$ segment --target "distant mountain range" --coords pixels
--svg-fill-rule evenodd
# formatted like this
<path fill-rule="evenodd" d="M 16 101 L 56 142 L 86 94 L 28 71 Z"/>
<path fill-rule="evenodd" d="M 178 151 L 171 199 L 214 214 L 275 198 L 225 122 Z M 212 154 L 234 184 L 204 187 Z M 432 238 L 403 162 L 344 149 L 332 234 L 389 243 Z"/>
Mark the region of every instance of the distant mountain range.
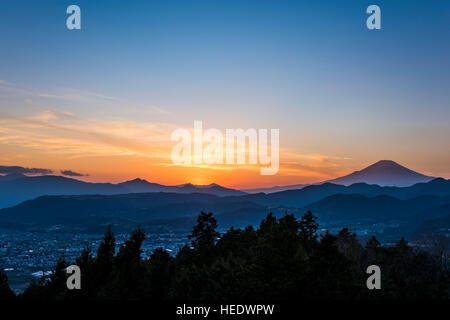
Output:
<path fill-rule="evenodd" d="M 136 179 L 116 184 L 106 183 L 90 183 L 66 177 L 51 175 L 36 176 L 12 175 L 0 176 L 0 208 L 15 205 L 23 201 L 28 200 L 45 195 L 76 195 L 99 194 L 107 195 L 135 193 L 160 192 L 187 193 L 194 193 L 196 192 L 220 196 L 245 195 L 246 193 L 241 191 L 227 188 L 214 184 L 203 186 L 188 184 L 177 186 L 167 186 L 140 179 Z"/>
<path fill-rule="evenodd" d="M 221 196 L 236 196 L 261 193 L 272 194 L 290 190 L 300 190 L 309 186 L 304 184 L 255 189 L 241 190 L 227 188 L 216 184 L 202 185 L 185 184 L 176 186 L 168 186 L 150 182 L 139 178 L 117 184 L 105 183 L 90 183 L 66 177 L 52 175 L 34 176 L 28 176 L 21 174 L 0 175 L 0 208 L 16 205 L 23 201 L 46 195 L 76 195 L 99 194 L 108 195 L 134 193 L 161 192 L 188 193 L 203 193 Z M 434 178 L 412 171 L 390 160 L 382 160 L 364 169 L 343 177 L 325 182 L 346 186 L 359 183 L 375 184 L 381 186 L 409 186 L 418 183 L 430 181 Z M 303 203 L 295 200 L 287 203 L 297 205 Z M 325 183 L 316 183 L 320 185 Z"/>
<path fill-rule="evenodd" d="M 257 203 L 267 206 L 282 205 L 287 207 L 296 208 L 301 207 L 329 196 L 336 194 L 359 194 L 369 197 L 373 197 L 381 195 L 386 195 L 400 199 L 409 199 L 423 195 L 445 196 L 450 194 L 450 181 L 442 178 L 437 178 L 427 183 L 419 183 L 409 187 L 383 187 L 376 185 L 371 185 L 364 183 L 357 183 L 347 186 L 330 183 L 325 183 L 317 185 L 311 185 L 299 190 L 290 190 L 267 194 L 262 193 L 245 195 L 245 198 Z"/>
<path fill-rule="evenodd" d="M 2 175 L 0 177 L 0 182 L 16 180 L 16 179 L 28 177 L 26 175 L 18 173 L 10 173 L 12 174 Z"/>
<path fill-rule="evenodd" d="M 450 180 L 435 179 L 427 183 L 421 183 L 408 187 L 383 187 L 361 183 L 345 186 L 328 183 L 306 187 L 300 190 L 291 190 L 270 194 L 265 193 L 221 197 L 212 194 L 196 193 L 191 194 L 166 192 L 102 195 L 43 196 L 33 200 L 26 201 L 14 207 L 0 210 L 0 227 L 36 228 L 60 225 L 71 228 L 75 227 L 81 230 L 92 227 L 97 230 L 108 224 L 130 228 L 137 225 L 157 227 L 173 227 L 189 229 L 195 223 L 195 219 L 200 211 L 213 212 L 218 219 L 221 226 L 242 226 L 248 224 L 256 224 L 270 212 L 280 217 L 287 212 L 300 216 L 310 209 L 322 222 L 359 223 L 365 222 L 378 223 L 393 222 L 411 230 L 419 229 L 421 223 L 442 218 L 448 214 L 450 206 Z"/>
<path fill-rule="evenodd" d="M 216 184 L 204 185 L 185 184 L 176 186 L 168 186 L 137 179 L 116 184 L 106 183 L 89 183 L 65 177 L 49 175 L 31 177 L 22 175 L 0 176 L 0 207 L 13 206 L 0 210 L 0 228 L 51 228 L 56 226 L 73 230 L 93 230 L 97 232 L 108 224 L 127 229 L 140 225 L 155 228 L 178 228 L 186 230 L 192 227 L 200 211 L 213 212 L 222 227 L 257 224 L 270 212 L 279 217 L 288 212 L 300 216 L 310 209 L 318 217 L 322 224 L 360 224 L 367 223 L 396 226 L 404 232 L 437 229 L 450 231 L 450 180 L 429 177 L 410 170 L 390 161 L 381 161 L 365 169 L 328 182 L 311 185 L 288 186 L 287 190 L 271 192 L 248 193 L 243 191 L 226 188 Z"/>

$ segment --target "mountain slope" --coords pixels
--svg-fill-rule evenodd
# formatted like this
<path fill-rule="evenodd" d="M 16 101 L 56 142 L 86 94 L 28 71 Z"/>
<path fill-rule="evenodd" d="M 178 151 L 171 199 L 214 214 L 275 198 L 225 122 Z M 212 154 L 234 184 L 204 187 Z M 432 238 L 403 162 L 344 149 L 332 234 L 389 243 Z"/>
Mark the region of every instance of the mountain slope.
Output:
<path fill-rule="evenodd" d="M 298 190 L 291 190 L 267 194 L 262 193 L 249 195 L 243 196 L 250 201 L 266 206 L 280 205 L 293 208 L 299 208 L 320 200 L 326 197 L 336 194 L 358 194 L 370 197 L 385 195 L 405 200 L 424 195 L 437 196 L 445 196 L 450 195 L 450 180 L 446 180 L 441 178 L 437 178 L 427 183 L 419 183 L 409 187 L 383 187 L 376 185 L 371 185 L 364 183 L 358 183 L 348 186 L 338 184 L 328 183 L 308 186 Z"/>
<path fill-rule="evenodd" d="M 265 194 L 291 190 L 299 190 L 309 185 L 307 184 L 296 184 L 296 185 L 276 186 L 265 188 L 246 189 L 242 189 L 242 191 L 243 191 L 250 194 L 261 193 L 267 193 Z"/>
<path fill-rule="evenodd" d="M 330 180 L 328 182 L 345 185 L 349 185 L 362 182 L 369 184 L 376 184 L 382 186 L 397 186 L 401 187 L 413 185 L 417 183 L 428 182 L 435 178 L 421 174 L 402 166 L 395 162 L 390 160 L 382 160 L 360 171 L 356 171 L 348 175 L 336 179 Z"/>
<path fill-rule="evenodd" d="M 189 194 L 171 193 L 137 193 L 135 194 L 104 195 L 62 196 L 44 196 L 24 202 L 11 208 L 0 209 L 0 226 L 6 226 L 10 224 L 19 225 L 43 225 L 76 224 L 81 225 L 119 223 L 125 222 L 144 223 L 156 219 L 170 219 L 182 217 L 195 217 L 202 211 L 211 211 L 218 214 L 244 208 L 258 208 L 258 205 L 239 197 L 219 197 L 211 194 L 193 193 Z"/>
<path fill-rule="evenodd" d="M 119 183 L 116 185 L 126 190 L 127 192 L 132 193 L 158 192 L 170 191 L 171 187 L 162 185 L 161 184 L 153 183 L 147 181 L 139 178 L 136 178 L 136 179 Z"/>
<path fill-rule="evenodd" d="M 1 175 L 0 178 L 0 182 L 6 181 L 10 181 L 15 180 L 17 179 L 26 177 L 26 175 L 19 173 L 10 173 L 12 174 Z"/>
<path fill-rule="evenodd" d="M 300 208 L 289 209 L 281 205 L 275 206 L 266 206 L 250 201 L 248 196 L 219 197 L 214 195 L 198 193 L 183 194 L 177 193 L 138 193 L 136 194 L 68 196 L 43 196 L 20 204 L 11 208 L 0 209 L 0 228 L 6 227 L 41 229 L 58 225 L 71 230 L 75 229 L 80 230 L 91 228 L 98 230 L 109 224 L 123 228 L 132 228 L 138 225 L 155 226 L 169 226 L 190 229 L 195 223 L 196 216 L 202 211 L 213 212 L 217 218 L 221 227 L 234 225 L 239 226 L 258 223 L 270 212 L 279 217 L 283 216 L 286 211 L 300 216 L 310 209 L 322 222 L 333 223 L 373 223 L 392 221 L 399 221 L 403 228 L 416 229 L 419 224 L 431 219 L 447 214 L 450 203 L 450 197 L 424 196 L 404 200 L 384 195 L 374 197 L 357 194 L 334 194 Z"/>
<path fill-rule="evenodd" d="M 238 190 L 223 187 L 219 185 L 214 183 L 209 185 L 195 185 L 188 183 L 188 184 L 177 186 L 178 189 L 172 189 L 171 192 L 186 193 L 192 193 L 197 192 L 217 195 L 218 196 L 237 196 L 246 195 L 246 192 Z M 176 187 L 171 187 L 174 188 Z"/>
<path fill-rule="evenodd" d="M 88 183 L 74 179 L 58 176 L 49 175 L 43 176 L 25 177 L 10 181 L 0 182 L 0 207 L 4 207 L 14 205 L 23 201 L 35 198 L 42 195 L 56 195 L 91 194 L 114 194 L 127 193 L 126 189 L 119 186 L 108 183 Z"/>
<path fill-rule="evenodd" d="M 371 197 L 355 194 L 337 194 L 328 197 L 304 207 L 304 211 L 311 210 L 317 216 L 322 219 L 331 219 L 361 221 L 365 219 L 370 219 L 379 221 L 386 220 L 395 220 L 402 219 L 410 222 L 425 221 L 431 217 L 420 213 L 435 207 L 443 205 L 450 204 L 450 196 L 445 197 L 431 196 L 421 196 L 416 198 L 405 200 L 401 200 L 390 196 L 382 195 Z"/>

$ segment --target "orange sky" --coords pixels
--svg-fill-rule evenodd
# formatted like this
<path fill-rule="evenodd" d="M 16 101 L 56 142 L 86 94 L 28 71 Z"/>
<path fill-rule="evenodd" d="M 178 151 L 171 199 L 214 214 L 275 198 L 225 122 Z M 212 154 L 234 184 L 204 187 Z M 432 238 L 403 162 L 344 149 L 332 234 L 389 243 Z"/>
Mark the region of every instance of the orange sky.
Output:
<path fill-rule="evenodd" d="M 261 165 L 174 165 L 171 158 L 172 148 L 178 143 L 170 140 L 173 130 L 183 128 L 192 131 L 193 121 L 184 121 L 185 117 L 151 106 L 141 106 L 133 112 L 133 102 L 103 95 L 71 89 L 54 93 L 40 92 L 3 81 L 0 86 L 0 165 L 51 169 L 57 175 L 62 170 L 69 170 L 87 175 L 76 179 L 97 182 L 118 182 L 137 178 L 168 185 L 174 185 L 186 183 L 203 184 L 215 183 L 234 188 L 253 188 L 318 182 L 338 177 L 363 168 L 382 159 L 390 159 L 421 173 L 450 178 L 449 166 L 450 154 L 442 145 L 448 145 L 446 131 L 448 127 L 435 127 L 433 133 L 422 126 L 401 127 L 392 122 L 389 129 L 379 130 L 377 125 L 367 120 L 357 121 L 353 127 L 340 125 L 335 128 L 326 122 L 320 126 L 300 120 L 303 125 L 288 126 L 282 122 L 274 121 L 280 131 L 280 166 L 277 175 L 261 176 L 260 171 Z M 225 133 L 225 128 L 245 130 L 258 125 L 257 129 L 274 129 L 269 126 L 273 122 L 259 123 L 257 119 L 243 117 L 217 120 L 229 114 L 225 111 L 223 116 L 215 115 L 204 122 L 204 130 L 222 125 L 221 132 Z"/>
<path fill-rule="evenodd" d="M 280 155 L 280 170 L 275 176 L 260 176 L 260 165 L 174 165 L 170 157 L 171 151 L 176 142 L 170 141 L 170 134 L 177 126 L 166 123 L 155 123 L 135 122 L 127 120 L 95 120 L 81 119 L 69 113 L 46 110 L 29 117 L 11 117 L 3 115 L 0 118 L 0 164 L 52 169 L 57 175 L 62 170 L 70 170 L 89 175 L 78 179 L 96 182 L 104 181 L 118 182 L 138 177 L 154 182 L 170 185 L 186 183 L 203 184 L 215 183 L 236 188 L 245 188 L 318 182 L 340 176 L 361 168 L 385 157 L 378 158 L 368 152 L 367 160 L 354 159 L 350 157 L 329 156 L 317 154 L 304 154 L 281 146 Z M 421 170 L 427 174 L 436 174 L 433 172 Z"/>
<path fill-rule="evenodd" d="M 303 154 L 284 148 L 280 149 L 280 169 L 276 175 L 268 176 L 260 176 L 261 165 L 221 165 L 174 165 L 171 159 L 171 151 L 176 142 L 170 141 L 171 132 L 178 127 L 167 123 L 155 124 L 125 120 L 95 120 L 81 119 L 69 113 L 45 110 L 37 114 L 27 117 L 0 116 L 0 129 L 1 165 L 15 165 L 50 169 L 57 173 L 61 170 L 69 170 L 88 175 L 79 179 L 98 182 L 103 181 L 118 182 L 139 177 L 149 181 L 172 185 L 190 182 L 196 184 L 208 184 L 213 182 L 230 187 L 255 187 L 316 182 L 336 177 L 349 172 L 353 163 L 350 159 L 312 154 Z"/>

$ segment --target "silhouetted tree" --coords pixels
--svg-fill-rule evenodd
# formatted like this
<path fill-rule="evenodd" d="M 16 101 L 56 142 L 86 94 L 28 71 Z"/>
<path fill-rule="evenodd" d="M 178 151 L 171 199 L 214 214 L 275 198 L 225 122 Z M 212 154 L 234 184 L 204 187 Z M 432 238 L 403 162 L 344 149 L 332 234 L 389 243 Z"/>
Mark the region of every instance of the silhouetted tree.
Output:
<path fill-rule="evenodd" d="M 313 215 L 311 211 L 309 211 L 304 215 L 302 217 L 299 225 L 300 229 L 300 236 L 301 238 L 305 243 L 312 242 L 317 239 L 317 235 L 316 233 L 318 229 L 317 217 Z"/>
<path fill-rule="evenodd" d="M 56 265 L 54 272 L 50 276 L 47 287 L 48 291 L 47 293 L 50 298 L 55 299 L 63 299 L 66 297 L 68 289 L 66 284 L 67 278 L 66 268 L 68 267 L 68 263 L 66 261 L 64 257 L 60 257 Z"/>
<path fill-rule="evenodd" d="M 353 271 L 351 267 L 351 260 L 347 259 L 338 249 L 337 244 L 337 237 L 326 232 L 321 238 L 311 259 L 311 273 L 310 278 L 312 282 L 310 286 L 310 293 L 312 297 L 324 299 L 350 299 L 354 295 L 358 293 L 358 287 L 354 280 L 355 280 Z"/>
<path fill-rule="evenodd" d="M 145 235 L 142 229 L 139 228 L 132 232 L 130 237 L 119 250 L 118 254 L 115 258 L 114 271 L 114 277 L 110 283 L 109 282 L 111 292 L 113 297 L 118 298 L 136 299 L 142 296 L 144 290 L 143 286 L 142 277 L 144 273 L 144 268 L 141 257 L 142 251 L 141 247 L 143 242 L 145 239 Z"/>
<path fill-rule="evenodd" d="M 0 269 L 0 300 L 11 300 L 15 298 L 15 294 L 14 293 L 10 288 L 8 284 L 8 278 L 6 274 L 3 270 Z"/>
<path fill-rule="evenodd" d="M 95 295 L 96 288 L 99 286 L 97 274 L 95 274 L 94 265 L 94 259 L 91 253 L 91 250 L 88 245 L 82 252 L 80 256 L 76 260 L 76 265 L 80 267 L 81 275 L 81 290 L 74 290 L 70 291 L 71 296 L 77 296 L 75 297 L 83 296 L 87 298 Z"/>
<path fill-rule="evenodd" d="M 246 260 L 250 259 L 252 251 L 257 239 L 257 234 L 252 226 L 248 226 L 244 229 L 236 229 L 232 227 L 225 233 L 221 237 L 218 241 L 216 245 L 217 254 L 222 257 L 227 257 L 228 255 L 232 255 L 236 258 L 242 258 Z"/>
<path fill-rule="evenodd" d="M 187 237 L 192 240 L 191 244 L 194 250 L 198 253 L 199 257 L 199 262 L 206 263 L 211 262 L 212 254 L 214 247 L 215 242 L 220 234 L 216 230 L 217 226 L 217 222 L 211 213 L 206 213 L 202 211 L 197 220 L 197 225 L 195 225 L 191 234 Z"/>
<path fill-rule="evenodd" d="M 19 298 L 48 300 L 61 299 L 141 299 L 162 300 L 294 300 L 317 299 L 450 299 L 450 274 L 436 255 L 410 246 L 404 238 L 392 246 L 382 246 L 375 237 L 370 237 L 363 248 L 355 235 L 344 228 L 336 236 L 327 232 L 318 237 L 317 218 L 308 211 L 299 222 L 293 215 L 287 214 L 279 219 L 270 214 L 262 220 L 258 229 L 249 226 L 244 229 L 231 228 L 221 236 L 216 230 L 217 222 L 210 213 L 201 212 L 190 236 L 191 245 L 184 245 L 174 258 L 161 248 L 154 250 L 149 259 L 142 259 L 142 246 L 146 234 L 140 229 L 133 231 L 129 239 L 120 247 L 116 256 L 114 235 L 109 227 L 94 259 L 88 246 L 76 261 L 82 271 L 82 290 L 78 292 L 66 290 L 66 273 L 67 261 L 60 259 L 49 279 L 43 278 L 31 284 Z M 368 290 L 365 285 L 367 277 L 366 268 L 371 264 L 379 265 L 382 273 L 382 290 Z M 0 272 L 0 298 L 12 297 L 4 272 Z"/>
<path fill-rule="evenodd" d="M 173 274 L 173 266 L 174 260 L 168 253 L 168 252 L 161 248 L 158 248 L 154 250 L 146 264 L 146 270 L 147 278 L 145 279 L 147 283 L 146 294 L 147 297 L 153 300 L 163 300 L 167 298 L 169 293 L 169 284 L 171 283 Z"/>
<path fill-rule="evenodd" d="M 111 270 L 115 252 L 115 238 L 110 226 L 109 225 L 107 231 L 105 234 L 102 242 L 101 242 L 97 251 L 96 264 L 104 271 L 110 268 Z"/>
<path fill-rule="evenodd" d="M 261 297 L 265 299 L 285 299 L 296 292 L 303 284 L 303 277 L 308 267 L 307 264 L 308 254 L 301 242 L 299 232 L 300 224 L 293 215 L 286 215 L 278 220 L 270 213 L 261 223 L 260 228 L 256 231 L 257 236 L 256 243 L 252 253 L 249 276 L 252 282 L 252 286 L 253 294 Z"/>
<path fill-rule="evenodd" d="M 347 228 L 343 228 L 337 235 L 336 245 L 339 251 L 345 256 L 350 259 L 355 263 L 359 264 L 360 259 L 361 261 L 361 256 L 363 252 L 363 248 L 357 238 L 355 233 L 351 233 Z"/>
<path fill-rule="evenodd" d="M 94 261 L 93 269 L 95 286 L 98 290 L 98 297 L 108 296 L 105 290 L 107 290 L 107 284 L 111 277 L 111 273 L 113 269 L 115 250 L 115 238 L 110 225 L 108 228 L 101 243 L 100 244 L 97 251 L 97 255 Z"/>

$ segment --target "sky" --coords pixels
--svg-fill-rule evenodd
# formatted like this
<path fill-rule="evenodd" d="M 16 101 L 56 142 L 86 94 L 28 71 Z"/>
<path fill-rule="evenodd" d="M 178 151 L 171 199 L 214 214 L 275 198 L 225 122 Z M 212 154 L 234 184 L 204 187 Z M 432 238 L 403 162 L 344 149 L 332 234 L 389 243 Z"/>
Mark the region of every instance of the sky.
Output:
<path fill-rule="evenodd" d="M 200 184 L 218 183 L 226 186 L 244 188 L 317 182 L 347 174 L 383 159 L 390 159 L 422 173 L 450 178 L 450 106 L 450 3 L 446 1 L 288 1 L 240 0 L 214 1 L 176 0 L 154 1 L 16 0 L 0 2 L 0 166 L 18 166 L 49 169 L 56 173 L 66 170 L 82 174 L 79 178 L 88 181 L 123 181 L 138 177 L 163 184 L 195 183 Z M 280 169 L 276 175 L 260 176 L 260 165 L 174 165 L 170 157 L 174 142 L 169 139 L 176 128 L 192 128 L 195 120 L 201 120 L 205 129 L 216 128 L 224 132 L 228 128 L 280 129 Z M 381 7 L 381 30 L 368 30 L 366 8 L 373 3 Z M 81 7 L 81 30 L 68 30 L 66 9 L 71 3 Z"/>

